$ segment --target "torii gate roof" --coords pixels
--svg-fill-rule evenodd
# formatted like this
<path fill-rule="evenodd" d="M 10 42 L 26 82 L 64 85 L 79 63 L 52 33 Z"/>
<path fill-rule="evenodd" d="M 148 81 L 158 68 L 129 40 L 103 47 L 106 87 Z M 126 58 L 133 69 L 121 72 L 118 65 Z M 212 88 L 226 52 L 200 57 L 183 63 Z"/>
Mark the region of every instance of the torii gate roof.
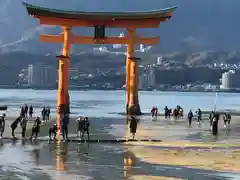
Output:
<path fill-rule="evenodd" d="M 147 11 L 137 11 L 117 12 L 95 12 L 75 11 L 69 11 L 57 9 L 53 9 L 41 7 L 26 3 L 23 3 L 26 8 L 29 15 L 31 15 L 39 17 L 48 17 L 57 18 L 72 19 L 76 19 L 103 20 L 147 20 L 154 19 L 159 20 L 169 18 L 167 19 L 171 18 L 172 14 L 172 12 L 179 6 L 174 6 L 162 9 L 151 10 Z"/>

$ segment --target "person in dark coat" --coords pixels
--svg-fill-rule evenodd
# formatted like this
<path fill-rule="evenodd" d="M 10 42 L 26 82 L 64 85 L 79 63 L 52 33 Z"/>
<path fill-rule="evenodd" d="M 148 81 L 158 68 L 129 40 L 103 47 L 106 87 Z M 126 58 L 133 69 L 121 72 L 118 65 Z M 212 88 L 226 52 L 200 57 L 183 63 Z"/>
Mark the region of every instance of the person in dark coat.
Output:
<path fill-rule="evenodd" d="M 50 109 L 47 105 L 46 112 L 46 120 L 49 120 L 50 118 Z"/>
<path fill-rule="evenodd" d="M 27 117 L 28 115 L 28 108 L 27 104 L 25 104 L 24 109 L 24 114 L 25 112 L 24 116 Z"/>
<path fill-rule="evenodd" d="M 33 109 L 32 104 L 29 108 L 29 117 L 32 118 L 33 113 Z"/>
<path fill-rule="evenodd" d="M 155 107 L 152 107 L 151 112 L 152 119 L 154 117 L 155 113 Z"/>
<path fill-rule="evenodd" d="M 40 117 L 37 117 L 33 124 L 32 129 L 32 133 L 30 139 L 31 141 L 34 135 L 36 140 L 40 131 L 40 127 L 41 123 Z"/>
<path fill-rule="evenodd" d="M 82 137 L 83 129 L 83 121 L 84 121 L 83 117 L 79 116 L 76 120 L 77 124 L 77 137 Z"/>
<path fill-rule="evenodd" d="M 5 130 L 5 120 L 6 114 L 4 113 L 0 118 L 0 135 L 1 139 L 3 136 L 3 134 Z"/>
<path fill-rule="evenodd" d="M 214 111 L 212 111 L 209 115 L 210 129 L 212 129 L 213 118 L 214 116 Z"/>
<path fill-rule="evenodd" d="M 42 116 L 42 120 L 45 121 L 46 119 L 46 108 L 44 106 L 41 112 Z"/>
<path fill-rule="evenodd" d="M 220 118 L 220 115 L 216 112 L 214 115 L 213 119 L 212 128 L 212 133 L 213 135 L 217 135 L 218 133 L 218 122 Z"/>
<path fill-rule="evenodd" d="M 165 119 L 169 118 L 168 117 L 168 112 L 169 110 L 167 106 L 165 106 L 164 111 Z"/>
<path fill-rule="evenodd" d="M 193 115 L 192 110 L 190 110 L 188 114 L 189 128 L 191 126 Z"/>
<path fill-rule="evenodd" d="M 19 122 L 20 124 L 22 117 L 20 116 L 14 120 L 11 125 L 12 133 L 12 137 L 15 138 L 15 131 L 18 125 Z"/>
<path fill-rule="evenodd" d="M 21 117 L 25 117 L 25 110 L 23 106 L 21 106 L 20 115 Z"/>
<path fill-rule="evenodd" d="M 131 116 L 130 127 L 129 125 L 130 130 L 130 134 L 131 132 L 134 139 L 135 137 L 135 136 L 137 128 L 137 119 L 135 117 Z"/>
<path fill-rule="evenodd" d="M 197 120 L 199 124 L 202 123 L 203 123 L 202 118 L 202 112 L 200 108 L 197 110 Z"/>
<path fill-rule="evenodd" d="M 82 126 L 81 124 L 82 128 L 82 140 L 84 137 L 85 132 L 86 132 L 88 136 L 88 141 L 90 137 L 89 131 L 90 123 L 88 117 L 85 117 L 83 121 L 82 122 Z"/>
<path fill-rule="evenodd" d="M 68 129 L 69 119 L 69 115 L 64 115 L 64 117 L 62 119 L 61 126 L 62 132 L 62 136 L 64 140 L 68 140 Z"/>
<path fill-rule="evenodd" d="M 52 133 L 55 141 L 57 133 L 57 124 L 55 124 L 51 127 L 50 127 L 48 132 L 49 134 L 49 140 L 53 139 L 52 138 Z"/>
<path fill-rule="evenodd" d="M 228 112 L 227 116 L 227 120 L 228 126 L 230 129 L 231 117 L 231 116 Z"/>
<path fill-rule="evenodd" d="M 154 118 L 155 116 L 154 120 L 157 120 L 158 113 L 158 109 L 156 105 L 154 115 Z"/>
<path fill-rule="evenodd" d="M 22 138 L 25 139 L 26 132 L 27 124 L 27 120 L 25 116 L 24 118 L 22 118 L 20 123 L 22 130 Z"/>
<path fill-rule="evenodd" d="M 172 114 L 172 110 L 171 107 L 168 111 L 168 118 L 170 119 Z"/>
<path fill-rule="evenodd" d="M 224 123 L 224 127 L 227 127 L 228 123 L 228 115 L 225 111 L 223 118 Z"/>

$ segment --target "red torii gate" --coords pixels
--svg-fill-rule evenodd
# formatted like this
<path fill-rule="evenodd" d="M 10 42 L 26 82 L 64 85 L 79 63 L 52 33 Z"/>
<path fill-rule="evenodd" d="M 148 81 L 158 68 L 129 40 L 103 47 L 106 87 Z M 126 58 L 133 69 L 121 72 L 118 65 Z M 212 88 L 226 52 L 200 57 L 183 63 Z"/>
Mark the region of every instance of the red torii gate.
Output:
<path fill-rule="evenodd" d="M 136 30 L 138 28 L 158 28 L 161 22 L 167 21 L 171 18 L 173 13 L 177 6 L 168 8 L 149 11 L 135 12 L 94 12 L 68 11 L 45 8 L 25 3 L 24 4 L 27 10 L 28 14 L 36 18 L 40 21 L 40 24 L 48 25 L 61 26 L 64 31 L 58 35 L 40 35 L 40 42 L 63 43 L 63 48 L 62 55 L 58 56 L 59 60 L 59 69 L 58 100 L 57 104 L 59 111 L 58 126 L 60 123 L 60 114 L 64 114 L 69 113 L 69 95 L 68 91 L 69 79 L 70 55 L 71 44 L 127 44 L 126 67 L 126 98 L 127 114 L 140 115 L 141 113 L 138 98 L 138 79 L 139 77 L 137 61 L 134 55 L 136 44 L 143 44 L 154 45 L 158 43 L 161 37 L 155 37 L 147 38 L 137 35 Z M 94 27 L 95 32 L 94 37 L 82 36 L 76 35 L 72 33 L 72 27 Z M 107 37 L 105 34 L 105 28 L 127 28 L 128 33 L 126 37 Z"/>

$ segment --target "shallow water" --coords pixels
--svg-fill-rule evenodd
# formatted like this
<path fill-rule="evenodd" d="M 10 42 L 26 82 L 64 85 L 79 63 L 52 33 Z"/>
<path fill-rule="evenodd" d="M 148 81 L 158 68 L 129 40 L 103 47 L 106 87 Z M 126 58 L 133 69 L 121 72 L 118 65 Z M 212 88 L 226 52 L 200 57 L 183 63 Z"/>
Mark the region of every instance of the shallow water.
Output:
<path fill-rule="evenodd" d="M 88 116 L 101 117 L 116 117 L 116 114 L 111 113 L 118 112 L 125 112 L 125 96 L 126 96 L 124 91 L 70 91 L 71 106 L 71 111 L 74 113 Z M 154 91 L 150 92 L 139 92 L 139 96 L 140 104 L 142 112 L 150 112 L 152 106 L 158 106 L 160 112 L 163 111 L 165 105 L 174 108 L 178 104 L 179 104 L 186 109 L 186 113 L 190 109 L 196 110 L 199 106 L 200 107 L 205 110 L 212 110 L 214 106 L 215 100 L 215 93 L 177 92 L 165 92 Z M 0 90 L 0 101 L 2 105 L 7 105 L 9 108 L 9 113 L 13 114 L 18 115 L 19 107 L 25 103 L 32 104 L 35 108 L 35 113 L 40 116 L 40 108 L 47 104 L 52 108 L 52 112 L 55 112 L 57 93 L 56 91 L 37 90 Z M 225 109 L 240 110 L 240 103 L 239 105 L 240 98 L 239 94 L 231 93 L 219 93 L 217 100 L 217 109 Z"/>

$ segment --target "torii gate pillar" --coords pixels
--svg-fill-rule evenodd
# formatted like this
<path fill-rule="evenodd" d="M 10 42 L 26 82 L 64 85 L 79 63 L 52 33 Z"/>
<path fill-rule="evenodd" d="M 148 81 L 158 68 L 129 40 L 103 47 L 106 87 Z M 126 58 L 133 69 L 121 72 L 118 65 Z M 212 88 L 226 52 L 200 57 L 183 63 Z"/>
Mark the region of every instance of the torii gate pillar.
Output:
<path fill-rule="evenodd" d="M 64 27 L 63 28 L 63 39 L 64 37 L 63 44 L 64 42 L 63 46 L 62 55 L 66 57 L 65 62 L 63 74 L 64 82 L 64 87 L 65 95 L 64 93 L 65 99 L 65 101 L 66 113 L 70 113 L 70 105 L 69 100 L 70 102 L 69 91 L 69 73 L 70 63 L 71 41 L 71 28 L 66 26 Z"/>
<path fill-rule="evenodd" d="M 141 58 L 134 58 L 136 33 L 136 28 L 128 28 L 128 34 L 129 40 L 128 42 L 126 58 L 127 58 L 126 63 L 126 113 L 129 115 L 140 115 L 142 114 L 140 108 L 138 97 L 139 77 L 138 65 L 137 61 Z"/>
<path fill-rule="evenodd" d="M 142 115 L 139 103 L 138 93 L 139 83 L 139 78 L 138 61 L 141 59 L 139 58 L 134 57 L 130 57 L 129 56 L 128 61 L 130 61 L 129 72 L 130 72 L 129 77 L 130 81 L 129 82 L 129 91 L 128 89 L 129 97 L 129 102 L 127 112 L 127 114 L 132 115 Z"/>

